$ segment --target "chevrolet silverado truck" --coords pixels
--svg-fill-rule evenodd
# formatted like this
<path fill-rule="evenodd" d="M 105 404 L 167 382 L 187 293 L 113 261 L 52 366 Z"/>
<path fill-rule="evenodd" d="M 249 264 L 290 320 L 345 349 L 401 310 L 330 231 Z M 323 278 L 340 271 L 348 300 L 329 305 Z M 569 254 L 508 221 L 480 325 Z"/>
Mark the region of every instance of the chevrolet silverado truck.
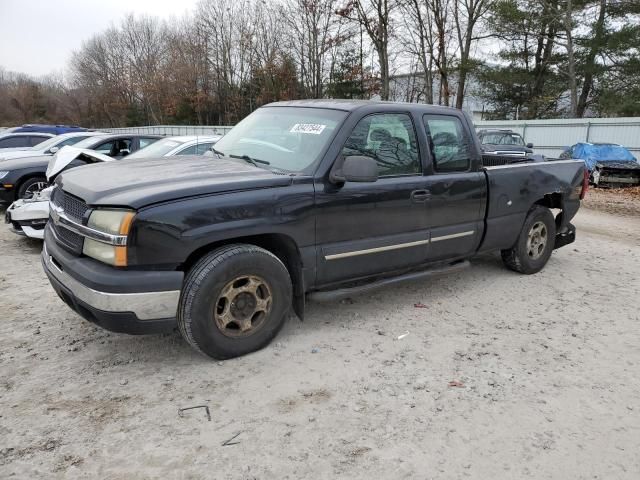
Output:
<path fill-rule="evenodd" d="M 335 300 L 403 281 L 423 279 L 464 268 L 477 253 L 500 251 L 507 268 L 529 275 L 542 269 L 555 249 L 575 241 L 575 229 L 571 222 L 589 185 L 584 162 L 575 160 L 483 167 L 480 146 L 469 117 L 459 110 L 424 105 L 365 101 L 323 100 L 279 102 L 263 106 L 244 119 L 215 145 L 214 156 L 182 159 L 164 158 L 105 163 L 75 168 L 56 178 L 42 256 L 43 267 L 60 298 L 84 318 L 111 331 L 140 334 L 178 329 L 190 346 L 211 357 L 226 360 L 264 347 L 275 337 L 292 309 L 302 320 L 307 300 Z"/>

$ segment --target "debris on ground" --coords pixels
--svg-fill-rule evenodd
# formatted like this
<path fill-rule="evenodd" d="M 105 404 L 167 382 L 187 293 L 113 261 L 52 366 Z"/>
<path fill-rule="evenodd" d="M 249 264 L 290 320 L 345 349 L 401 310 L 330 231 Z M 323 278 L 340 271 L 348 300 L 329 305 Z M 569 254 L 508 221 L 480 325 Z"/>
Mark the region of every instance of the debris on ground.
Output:
<path fill-rule="evenodd" d="M 455 387 L 462 388 L 464 387 L 464 383 L 460 381 L 456 380 L 453 380 L 448 383 L 449 388 L 450 387 Z"/>
<path fill-rule="evenodd" d="M 205 409 L 206 414 L 208 421 L 211 421 L 211 416 L 209 407 L 205 405 L 196 405 L 198 406 L 187 407 L 178 409 L 178 414 L 180 417 L 184 417 L 183 412 L 187 410 L 203 408 Z"/>
<path fill-rule="evenodd" d="M 221 446 L 229 446 L 238 444 L 241 442 L 233 442 L 233 440 L 237 438 L 242 432 L 239 432 L 232 437 L 221 444 Z"/>

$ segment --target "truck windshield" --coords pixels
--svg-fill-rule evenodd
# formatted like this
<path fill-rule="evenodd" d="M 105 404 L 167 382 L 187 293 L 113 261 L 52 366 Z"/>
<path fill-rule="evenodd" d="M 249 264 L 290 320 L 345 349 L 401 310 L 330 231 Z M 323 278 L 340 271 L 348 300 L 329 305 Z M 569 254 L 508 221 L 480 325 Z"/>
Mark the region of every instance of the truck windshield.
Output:
<path fill-rule="evenodd" d="M 266 165 L 279 169 L 298 172 L 303 170 L 314 163 L 333 136 L 334 131 L 346 116 L 348 112 L 326 109 L 299 107 L 264 107 L 255 111 L 239 123 L 215 145 L 215 151 L 228 156 L 253 158 L 257 164 Z"/>
<path fill-rule="evenodd" d="M 492 133 L 483 135 L 481 140 L 482 144 L 499 145 L 511 145 L 524 146 L 524 142 L 522 138 L 519 134 L 513 133 Z"/>

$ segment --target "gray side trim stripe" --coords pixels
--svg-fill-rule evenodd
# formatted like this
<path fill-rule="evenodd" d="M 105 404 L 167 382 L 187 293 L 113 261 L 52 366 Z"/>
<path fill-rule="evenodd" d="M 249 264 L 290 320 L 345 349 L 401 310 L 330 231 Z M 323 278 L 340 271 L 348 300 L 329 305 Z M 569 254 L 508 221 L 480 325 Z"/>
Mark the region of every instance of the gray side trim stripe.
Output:
<path fill-rule="evenodd" d="M 462 237 L 469 236 L 475 234 L 475 231 L 466 231 L 464 232 L 463 232 L 447 235 L 440 236 L 436 237 L 432 237 L 431 242 L 435 242 L 452 239 Z"/>
<path fill-rule="evenodd" d="M 466 231 L 462 232 L 443 236 L 434 237 L 430 240 L 428 239 L 380 247 L 346 252 L 337 254 L 325 255 L 325 260 L 332 260 L 357 256 L 394 250 L 413 247 L 416 246 L 428 244 L 431 242 L 435 242 L 469 236 L 475 234 L 475 231 Z"/>
<path fill-rule="evenodd" d="M 326 260 L 331 260 L 349 257 L 381 252 L 405 248 L 427 244 L 430 242 L 427 238 L 426 240 L 422 240 L 411 242 L 380 247 L 354 251 L 341 253 L 337 254 L 327 255 L 325 257 Z"/>

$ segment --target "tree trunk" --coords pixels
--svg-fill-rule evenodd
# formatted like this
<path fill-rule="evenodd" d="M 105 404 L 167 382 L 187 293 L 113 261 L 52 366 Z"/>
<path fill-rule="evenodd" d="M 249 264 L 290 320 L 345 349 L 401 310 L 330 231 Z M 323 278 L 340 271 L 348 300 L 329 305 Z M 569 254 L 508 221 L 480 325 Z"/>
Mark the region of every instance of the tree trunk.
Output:
<path fill-rule="evenodd" d="M 604 23 L 607 4 L 607 0 L 600 0 L 600 8 L 598 18 L 595 27 L 595 33 L 591 47 L 585 61 L 585 74 L 580 96 L 578 100 L 576 115 L 579 118 L 584 117 L 589 97 L 593 86 L 594 72 L 596 66 L 595 61 L 597 52 L 602 43 L 604 32 Z"/>
<path fill-rule="evenodd" d="M 577 105 L 578 101 L 577 94 L 577 83 L 576 76 L 575 59 L 573 45 L 572 28 L 573 30 L 572 15 L 573 11 L 572 0 L 567 0 L 564 22 L 564 25 L 567 37 L 568 70 L 570 91 L 570 118 L 575 118 L 577 115 Z"/>

